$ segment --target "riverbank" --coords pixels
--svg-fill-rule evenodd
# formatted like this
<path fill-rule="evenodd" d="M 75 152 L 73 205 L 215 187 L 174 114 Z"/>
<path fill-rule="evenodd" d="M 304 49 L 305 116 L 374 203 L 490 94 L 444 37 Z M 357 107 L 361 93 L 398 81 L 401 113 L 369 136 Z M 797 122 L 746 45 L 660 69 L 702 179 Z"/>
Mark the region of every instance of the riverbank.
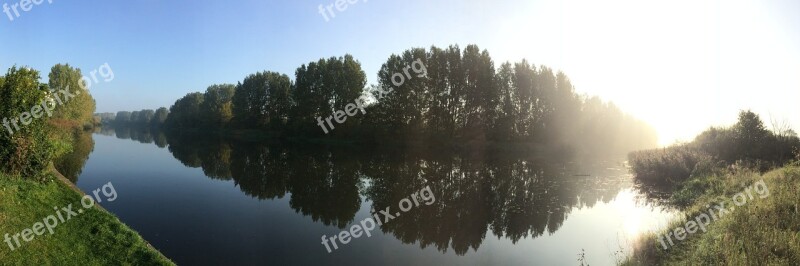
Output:
<path fill-rule="evenodd" d="M 96 205 L 86 211 L 58 225 L 52 235 L 46 230 L 41 236 L 33 234 L 33 239 L 28 242 L 19 237 L 21 245 L 12 249 L 12 245 L 6 242 L 0 243 L 0 260 L 3 264 L 22 265 L 174 265 L 171 261 L 149 245 L 141 236 L 99 205 Z M 7 233 L 11 239 L 17 233 L 23 234 L 26 229 L 36 230 L 35 224 L 42 222 L 44 218 L 56 213 L 55 208 L 80 205 L 82 193 L 70 186 L 69 181 L 53 170 L 48 181 L 40 182 L 11 177 L 0 173 L 0 233 L 2 238 Z M 79 206 L 73 209 L 78 211 Z"/>
<path fill-rule="evenodd" d="M 672 195 L 670 201 L 684 203 L 684 217 L 673 222 L 661 232 L 643 237 L 630 256 L 620 265 L 797 265 L 800 261 L 800 197 L 797 193 L 800 189 L 800 164 L 795 163 L 763 174 L 746 169 L 717 171 L 711 174 L 697 176 L 684 181 Z M 723 203 L 729 211 L 710 222 L 705 232 L 695 227 L 695 233 L 686 234 L 686 240 L 676 240 L 676 228 L 688 228 L 689 223 Z M 762 180 L 769 192 L 765 195 L 750 191 L 754 197 L 748 197 L 749 201 L 739 206 L 734 200 L 737 194 L 743 193 Z M 662 237 L 671 231 L 674 246 Z"/>

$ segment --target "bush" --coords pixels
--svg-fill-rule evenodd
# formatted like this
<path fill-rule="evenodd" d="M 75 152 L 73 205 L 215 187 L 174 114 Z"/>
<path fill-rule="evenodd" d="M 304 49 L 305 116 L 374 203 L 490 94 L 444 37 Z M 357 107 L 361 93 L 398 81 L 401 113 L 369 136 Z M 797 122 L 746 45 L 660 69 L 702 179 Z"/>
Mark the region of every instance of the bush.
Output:
<path fill-rule="evenodd" d="M 47 138 L 46 123 L 46 118 L 32 118 L 31 124 L 25 125 L 18 121 L 19 130 L 12 125 L 4 126 L 0 132 L 0 171 L 13 175 L 38 178 L 48 166 L 52 158 L 52 147 Z M 20 68 L 15 67 L 9 69 L 0 88 L 0 117 L 9 121 L 20 118 L 23 113 L 30 112 L 32 107 L 41 103 L 46 100 L 49 94 L 45 86 L 39 84 L 40 75 L 38 71 L 26 67 Z"/>
<path fill-rule="evenodd" d="M 712 161 L 711 156 L 687 144 L 683 144 L 666 148 L 633 152 L 629 154 L 629 163 L 636 178 L 640 179 L 658 181 L 666 180 L 674 182 L 679 182 L 688 179 L 695 170 L 696 165 L 702 161 Z"/>
<path fill-rule="evenodd" d="M 718 174 L 727 167 L 753 169 L 763 172 L 787 164 L 797 157 L 796 151 L 800 149 L 800 139 L 795 135 L 791 134 L 777 133 L 766 130 L 758 115 L 750 111 L 742 111 L 739 115 L 739 121 L 730 128 L 711 128 L 697 136 L 692 143 L 678 145 L 662 149 L 639 151 L 628 154 L 632 172 L 638 179 L 646 181 L 665 181 L 678 182 L 683 181 L 692 176 Z"/>
<path fill-rule="evenodd" d="M 730 164 L 738 162 L 749 165 L 756 165 L 762 167 L 761 172 L 786 164 L 792 160 L 794 151 L 800 147 L 800 140 L 796 135 L 783 132 L 773 132 L 766 130 L 759 116 L 750 111 L 742 111 L 739 115 L 739 121 L 730 128 L 712 128 L 700 134 L 694 141 L 692 145 L 718 159 Z"/>

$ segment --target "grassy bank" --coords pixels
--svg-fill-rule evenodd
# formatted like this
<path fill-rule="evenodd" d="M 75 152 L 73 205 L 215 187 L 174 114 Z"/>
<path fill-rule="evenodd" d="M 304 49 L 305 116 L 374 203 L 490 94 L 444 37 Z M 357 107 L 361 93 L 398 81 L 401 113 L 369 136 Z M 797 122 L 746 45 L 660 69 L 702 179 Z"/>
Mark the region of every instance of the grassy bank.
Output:
<path fill-rule="evenodd" d="M 135 232 L 122 223 L 113 215 L 96 206 L 70 219 L 58 224 L 52 235 L 46 231 L 41 236 L 35 235 L 31 241 L 26 242 L 20 237 L 21 246 L 12 251 L 8 244 L 4 242 L 0 243 L 0 261 L 5 265 L 173 265 L 170 261 L 150 246 Z M 13 238 L 14 234 L 20 233 L 24 230 L 33 228 L 34 224 L 42 222 L 45 217 L 56 214 L 54 207 L 63 208 L 72 203 L 74 212 L 81 208 L 80 203 L 81 195 L 55 177 L 52 181 L 40 182 L 10 177 L 0 173 L 0 233 L 2 238 L 6 234 Z"/>
<path fill-rule="evenodd" d="M 721 171 L 705 175 L 694 176 L 682 183 L 672 195 L 671 201 L 685 203 L 684 218 L 674 222 L 666 229 L 656 235 L 644 236 L 632 254 L 622 265 L 800 265 L 800 211 L 800 165 L 796 163 L 764 174 L 745 169 Z M 706 232 L 698 230 L 682 241 L 674 240 L 675 244 L 665 250 L 660 241 L 660 236 L 685 225 L 703 213 L 709 213 L 707 209 L 724 202 L 727 209 L 736 208 L 711 222 Z M 741 206 L 736 206 L 732 199 L 738 194 L 762 180 L 770 192 L 763 199 L 757 194 Z"/>

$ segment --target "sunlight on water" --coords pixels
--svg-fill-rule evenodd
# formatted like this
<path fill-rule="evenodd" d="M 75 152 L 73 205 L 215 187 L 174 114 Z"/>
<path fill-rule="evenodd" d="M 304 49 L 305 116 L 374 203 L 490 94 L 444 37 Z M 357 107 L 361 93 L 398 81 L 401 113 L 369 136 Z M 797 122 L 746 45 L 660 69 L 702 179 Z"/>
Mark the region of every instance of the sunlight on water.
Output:
<path fill-rule="evenodd" d="M 604 247 L 612 260 L 607 261 L 602 258 L 589 258 L 590 262 L 614 263 L 625 255 L 630 254 L 632 248 L 644 234 L 657 232 L 664 229 L 678 212 L 646 201 L 643 196 L 634 189 L 629 187 L 621 190 L 610 202 L 606 203 L 600 201 L 591 208 L 577 208 L 570 218 L 587 222 L 595 230 L 591 232 L 601 243 L 594 243 L 594 247 L 601 250 L 592 252 L 594 254 L 601 255 Z M 589 247 L 586 252 L 589 253 Z"/>

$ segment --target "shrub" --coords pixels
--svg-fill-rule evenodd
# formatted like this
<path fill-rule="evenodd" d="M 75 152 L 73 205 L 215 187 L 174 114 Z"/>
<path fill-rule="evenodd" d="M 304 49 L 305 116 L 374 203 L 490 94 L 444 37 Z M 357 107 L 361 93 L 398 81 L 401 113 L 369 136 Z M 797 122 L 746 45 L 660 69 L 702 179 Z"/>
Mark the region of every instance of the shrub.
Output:
<path fill-rule="evenodd" d="M 750 111 L 742 111 L 739 115 L 739 121 L 730 128 L 712 128 L 700 134 L 691 145 L 729 164 L 740 162 L 740 164 L 760 166 L 762 171 L 786 164 L 793 158 L 793 151 L 800 147 L 800 140 L 796 135 L 785 132 L 772 132 L 767 130 L 758 115 Z"/>
<path fill-rule="evenodd" d="M 739 115 L 739 121 L 730 128 L 712 128 L 698 135 L 692 143 L 678 145 L 662 149 L 639 151 L 628 154 L 632 171 L 638 179 L 645 181 L 664 181 L 679 182 L 685 180 L 691 176 L 718 174 L 727 167 L 752 169 L 764 172 L 779 166 L 785 165 L 798 156 L 796 152 L 800 147 L 800 139 L 794 134 L 777 133 L 766 130 L 758 115 L 750 111 L 742 111 Z"/>
<path fill-rule="evenodd" d="M 31 124 L 25 125 L 19 124 L 19 130 L 12 126 L 5 127 L 0 130 L 0 171 L 13 175 L 39 178 L 52 159 L 52 147 L 47 139 L 46 122 L 44 118 L 32 118 Z M 42 103 L 48 97 L 49 93 L 43 85 L 39 84 L 40 75 L 38 71 L 26 67 L 20 68 L 15 67 L 9 69 L 0 88 L 0 117 L 10 120 L 17 119 L 25 112 L 30 112 L 32 107 Z M 8 128 L 14 129 L 12 133 Z"/>
<path fill-rule="evenodd" d="M 687 144 L 683 144 L 666 148 L 633 152 L 629 154 L 629 162 L 633 173 L 638 179 L 658 181 L 667 180 L 674 182 L 679 182 L 685 180 L 690 177 L 695 170 L 696 165 L 702 161 L 712 161 L 711 156 Z"/>

